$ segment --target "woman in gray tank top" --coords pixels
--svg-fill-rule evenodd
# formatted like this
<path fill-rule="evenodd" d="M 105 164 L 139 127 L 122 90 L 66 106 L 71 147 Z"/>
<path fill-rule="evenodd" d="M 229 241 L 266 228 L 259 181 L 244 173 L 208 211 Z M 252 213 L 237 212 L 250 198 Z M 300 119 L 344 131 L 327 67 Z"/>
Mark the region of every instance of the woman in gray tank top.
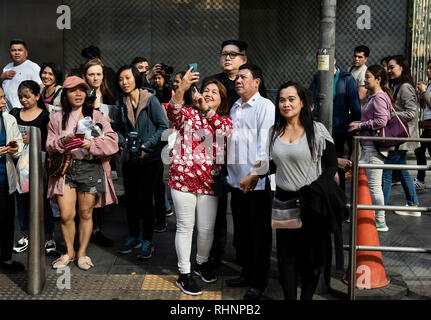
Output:
<path fill-rule="evenodd" d="M 322 175 L 328 175 L 328 179 L 333 180 L 337 170 L 337 162 L 334 144 L 331 135 L 321 123 L 314 122 L 311 111 L 312 101 L 307 93 L 307 89 L 297 83 L 287 82 L 280 87 L 277 98 L 278 106 L 276 110 L 275 123 L 271 138 L 270 151 L 273 161 L 276 166 L 276 189 L 275 198 L 281 201 L 287 201 L 291 199 L 299 198 L 299 190 L 303 187 L 310 184 Z M 301 277 L 301 300 L 311 300 L 317 285 L 320 274 L 319 270 L 323 263 L 312 258 L 314 247 L 323 245 L 323 239 L 326 234 L 326 228 L 322 226 L 319 236 L 311 235 L 309 225 L 303 223 L 300 229 L 276 229 L 276 236 L 278 263 L 280 278 L 286 300 L 297 300 L 297 276 Z"/>

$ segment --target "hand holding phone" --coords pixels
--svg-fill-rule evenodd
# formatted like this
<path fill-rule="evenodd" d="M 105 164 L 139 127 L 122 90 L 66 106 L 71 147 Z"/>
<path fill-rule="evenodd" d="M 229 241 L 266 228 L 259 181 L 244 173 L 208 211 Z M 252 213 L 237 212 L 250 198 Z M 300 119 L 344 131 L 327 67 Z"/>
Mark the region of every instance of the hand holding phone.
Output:
<path fill-rule="evenodd" d="M 188 71 L 190 68 L 194 68 L 190 71 L 193 72 L 197 72 L 197 64 L 195 63 L 191 63 L 193 64 L 188 64 L 187 69 Z"/>

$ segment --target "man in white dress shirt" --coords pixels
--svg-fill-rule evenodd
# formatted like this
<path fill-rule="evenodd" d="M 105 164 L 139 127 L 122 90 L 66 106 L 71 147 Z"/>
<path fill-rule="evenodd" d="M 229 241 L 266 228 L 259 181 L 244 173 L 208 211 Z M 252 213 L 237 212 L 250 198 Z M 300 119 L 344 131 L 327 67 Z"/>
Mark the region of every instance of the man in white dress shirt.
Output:
<path fill-rule="evenodd" d="M 275 114 L 275 106 L 269 99 L 262 97 L 259 93 L 259 85 L 263 78 L 261 69 L 254 65 L 247 63 L 239 68 L 235 84 L 236 91 L 240 97 L 234 104 L 230 113 L 233 124 L 232 136 L 228 141 L 227 159 L 228 177 L 228 182 L 231 187 L 231 204 L 234 227 L 234 245 L 236 249 L 237 259 L 242 269 L 240 278 L 227 280 L 226 285 L 234 287 L 250 287 L 243 300 L 259 300 L 267 284 L 270 268 L 270 257 L 272 245 L 271 212 L 271 197 L 269 181 L 267 177 L 259 179 L 259 175 L 267 174 L 267 170 L 261 168 L 268 163 L 269 158 L 267 148 L 269 134 L 274 124 Z"/>
<path fill-rule="evenodd" d="M 6 96 L 7 102 L 6 111 L 10 111 L 14 107 L 23 108 L 18 97 L 18 88 L 21 82 L 27 80 L 32 80 L 36 82 L 40 85 L 42 84 L 39 74 L 40 68 L 37 64 L 27 59 L 28 53 L 26 43 L 20 39 L 15 39 L 10 42 L 10 56 L 12 61 L 3 68 L 3 72 L 0 76 L 0 83 L 1 83 Z"/>

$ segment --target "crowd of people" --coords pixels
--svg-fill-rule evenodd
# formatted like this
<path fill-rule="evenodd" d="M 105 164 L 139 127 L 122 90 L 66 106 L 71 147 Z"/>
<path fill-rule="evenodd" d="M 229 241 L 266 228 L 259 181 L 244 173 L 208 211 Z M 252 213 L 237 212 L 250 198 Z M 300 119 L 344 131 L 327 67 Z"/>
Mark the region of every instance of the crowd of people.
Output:
<path fill-rule="evenodd" d="M 374 136 L 377 130 L 384 128 L 395 114 L 407 121 L 410 137 L 419 137 L 418 99 L 423 108 L 422 137 L 431 137 L 431 91 L 427 82 L 413 83 L 408 61 L 402 56 L 383 57 L 380 65 L 366 66 L 371 51 L 364 45 L 354 48 L 353 65 L 348 72 L 340 69 L 334 60 L 334 90 L 333 127 L 329 129 L 316 120 L 319 109 L 317 74 L 308 88 L 294 81 L 287 81 L 278 88 L 275 104 L 267 98 L 262 68 L 248 61 L 246 42 L 238 40 L 225 40 L 220 47 L 220 73 L 203 78 L 193 67 L 174 74 L 173 68 L 161 63 L 151 66 L 146 58 L 138 56 L 115 71 L 103 64 L 100 50 L 93 45 L 82 50 L 83 64 L 64 73 L 54 61 L 38 65 L 28 59 L 28 49 L 24 40 L 16 39 L 10 42 L 11 63 L 5 66 L 1 75 L 0 102 L 0 196 L 3 200 L 0 210 L 1 268 L 20 272 L 26 267 L 12 258 L 12 254 L 26 251 L 28 247 L 29 217 L 29 192 L 23 189 L 20 172 L 17 166 L 30 142 L 29 126 L 40 127 L 45 158 L 44 179 L 45 250 L 47 254 L 57 251 L 54 236 L 55 217 L 59 218 L 66 251 L 52 263 L 52 268 L 62 268 L 75 261 L 80 269 L 87 270 L 96 266 L 86 252 L 90 241 L 105 247 L 114 247 L 114 242 L 102 233 L 105 206 L 118 202 L 113 182 L 117 177 L 117 164 L 121 164 L 128 231 L 118 253 L 127 255 L 139 248 L 137 259 L 150 259 L 156 251 L 152 233 L 166 231 L 166 218 L 172 211 L 163 181 L 164 164 L 169 164 L 169 186 L 176 217 L 175 247 L 178 260 L 177 286 L 186 294 L 199 295 L 203 291 L 192 275 L 197 275 L 205 283 L 217 282 L 217 271 L 226 247 L 228 194 L 233 218 L 233 245 L 236 251 L 236 261 L 241 268 L 240 277 L 225 281 L 230 287 L 248 287 L 244 300 L 260 300 L 268 283 L 272 245 L 272 228 L 276 229 L 276 240 L 279 276 L 285 299 L 297 299 L 297 277 L 301 278 L 301 299 L 312 299 L 322 270 L 328 279 L 332 257 L 332 234 L 335 234 L 335 250 L 342 250 L 341 230 L 343 222 L 349 218 L 344 191 L 352 163 L 352 135 Z M 418 164 L 426 164 L 426 148 L 431 155 L 430 145 L 410 142 L 391 149 L 375 147 L 374 142 L 363 140 L 360 161 L 373 164 L 407 164 L 407 151 L 415 151 Z M 392 170 L 366 169 L 373 204 L 387 206 L 393 181 Z M 400 170 L 400 179 L 405 192 L 408 206 L 419 206 L 416 190 L 426 189 L 425 173 L 420 170 L 414 182 L 406 170 Z M 289 226 L 279 227 L 273 212 L 296 212 L 300 209 L 300 216 L 288 221 Z M 381 232 L 388 231 L 384 211 L 376 211 L 376 229 Z M 22 235 L 14 245 L 15 200 Z M 197 231 L 197 255 L 191 258 L 194 227 Z M 396 210 L 396 214 L 418 216 L 420 212 Z M 75 252 L 74 240 L 78 228 L 79 250 Z M 162 161 L 165 149 L 169 154 L 168 163 Z M 431 79 L 431 60 L 428 64 L 428 78 Z M 170 134 L 167 142 L 162 137 L 167 130 Z M 58 159 L 62 159 L 59 169 L 54 171 Z M 274 203 L 290 208 L 279 209 Z"/>

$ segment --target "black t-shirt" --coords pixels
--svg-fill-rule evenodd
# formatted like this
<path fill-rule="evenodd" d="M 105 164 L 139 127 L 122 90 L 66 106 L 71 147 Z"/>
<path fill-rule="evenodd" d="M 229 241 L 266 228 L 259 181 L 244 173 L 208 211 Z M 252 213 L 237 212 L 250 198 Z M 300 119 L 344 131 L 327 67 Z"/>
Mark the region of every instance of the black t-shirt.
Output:
<path fill-rule="evenodd" d="M 41 132 L 42 146 L 42 151 L 46 151 L 47 130 L 47 128 L 49 121 L 49 112 L 44 109 L 34 120 L 30 121 L 26 121 L 22 120 L 20 116 L 20 112 L 23 108 L 13 108 L 10 112 L 16 119 L 21 133 L 27 133 L 29 136 L 29 129 L 28 127 L 32 126 L 40 128 Z"/>

